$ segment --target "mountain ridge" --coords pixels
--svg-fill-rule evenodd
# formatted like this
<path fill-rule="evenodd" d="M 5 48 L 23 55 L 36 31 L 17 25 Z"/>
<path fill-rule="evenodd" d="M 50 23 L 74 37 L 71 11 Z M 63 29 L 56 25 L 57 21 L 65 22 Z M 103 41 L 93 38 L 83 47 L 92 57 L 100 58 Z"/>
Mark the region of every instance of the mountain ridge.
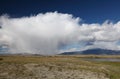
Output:
<path fill-rule="evenodd" d="M 78 54 L 87 55 L 91 54 L 100 55 L 120 55 L 120 50 L 114 50 L 104 49 L 97 48 L 93 49 L 90 49 L 82 51 L 78 51 L 66 52 L 61 53 L 60 55 L 80 55 Z"/>

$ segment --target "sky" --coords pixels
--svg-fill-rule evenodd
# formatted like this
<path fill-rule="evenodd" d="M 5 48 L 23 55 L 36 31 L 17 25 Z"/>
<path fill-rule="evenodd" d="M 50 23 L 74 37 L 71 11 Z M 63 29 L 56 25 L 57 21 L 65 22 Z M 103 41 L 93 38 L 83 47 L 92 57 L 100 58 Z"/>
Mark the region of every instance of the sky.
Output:
<path fill-rule="evenodd" d="M 57 11 L 61 13 L 66 13 L 74 15 L 75 17 L 79 17 L 83 19 L 83 22 L 88 23 L 102 23 L 106 20 L 109 20 L 113 22 L 116 22 L 120 20 L 120 1 L 118 0 L 0 0 L 0 15 L 4 14 L 8 14 L 13 17 L 18 17 L 34 15 L 40 13 L 52 12 Z"/>
<path fill-rule="evenodd" d="M 120 1 L 118 0 L 0 0 L 0 27 L 1 25 L 0 32 L 0 47 L 7 50 L 10 53 L 27 53 L 42 54 L 47 55 L 52 54 L 56 54 L 68 51 L 81 51 L 89 49 L 98 48 L 113 50 L 120 50 Z"/>

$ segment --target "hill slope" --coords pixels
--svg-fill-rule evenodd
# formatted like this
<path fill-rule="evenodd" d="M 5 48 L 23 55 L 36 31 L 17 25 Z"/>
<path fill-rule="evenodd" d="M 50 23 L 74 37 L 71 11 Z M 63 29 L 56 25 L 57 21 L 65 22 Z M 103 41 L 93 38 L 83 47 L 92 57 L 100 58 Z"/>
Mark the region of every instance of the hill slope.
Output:
<path fill-rule="evenodd" d="M 60 55 L 71 55 L 84 54 L 86 55 L 89 54 L 102 55 L 106 54 L 107 55 L 120 55 L 120 51 L 113 50 L 101 49 L 98 48 L 94 49 L 89 49 L 84 51 L 80 51 L 66 52 L 65 52 Z"/>

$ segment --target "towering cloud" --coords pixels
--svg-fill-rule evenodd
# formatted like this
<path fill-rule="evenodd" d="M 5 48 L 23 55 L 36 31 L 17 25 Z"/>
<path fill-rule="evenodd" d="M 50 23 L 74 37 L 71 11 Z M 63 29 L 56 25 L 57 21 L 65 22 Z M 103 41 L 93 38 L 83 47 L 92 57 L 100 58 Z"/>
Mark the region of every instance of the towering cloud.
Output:
<path fill-rule="evenodd" d="M 6 45 L 9 49 L 9 53 L 27 53 L 46 54 L 55 54 L 59 53 L 63 51 L 84 50 L 92 48 L 100 48 L 116 50 L 120 50 L 120 45 L 119 47 L 120 41 L 120 22 L 118 22 L 115 24 L 106 22 L 102 24 L 95 24 L 97 23 L 92 24 L 88 24 L 84 23 L 80 24 L 80 18 L 76 18 L 69 14 L 65 14 L 56 12 L 48 12 L 44 14 L 41 13 L 37 15 L 28 17 L 14 18 L 12 18 L 6 15 L 1 16 L 0 19 L 0 27 L 1 25 L 0 32 L 0 44 L 1 46 Z"/>

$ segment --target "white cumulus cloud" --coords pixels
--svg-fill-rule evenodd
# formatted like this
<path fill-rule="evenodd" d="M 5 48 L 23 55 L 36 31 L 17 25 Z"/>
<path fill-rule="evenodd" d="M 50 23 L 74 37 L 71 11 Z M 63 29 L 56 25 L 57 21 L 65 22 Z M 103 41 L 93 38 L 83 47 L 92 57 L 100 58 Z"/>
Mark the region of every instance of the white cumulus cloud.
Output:
<path fill-rule="evenodd" d="M 100 48 L 116 50 L 120 50 L 119 42 L 120 40 L 120 22 L 114 23 L 116 24 L 106 22 L 102 24 L 95 24 L 97 23 L 90 24 L 84 23 L 80 24 L 81 19 L 77 17 L 77 18 L 72 16 L 71 14 L 66 14 L 55 12 L 48 12 L 44 14 L 41 13 L 37 15 L 28 17 L 14 18 L 12 18 L 6 15 L 1 16 L 0 19 L 0 26 L 2 27 L 0 30 L 0 45 L 7 44 L 10 53 L 26 53 L 45 54 L 43 55 L 50 54 L 57 54 L 62 51 L 73 50 L 84 50 L 92 48 Z M 71 46 L 67 49 L 64 48 L 68 46 L 69 46 L 70 44 Z M 89 46 L 88 43 L 91 43 Z M 74 44 L 77 44 L 77 46 L 75 45 Z"/>

